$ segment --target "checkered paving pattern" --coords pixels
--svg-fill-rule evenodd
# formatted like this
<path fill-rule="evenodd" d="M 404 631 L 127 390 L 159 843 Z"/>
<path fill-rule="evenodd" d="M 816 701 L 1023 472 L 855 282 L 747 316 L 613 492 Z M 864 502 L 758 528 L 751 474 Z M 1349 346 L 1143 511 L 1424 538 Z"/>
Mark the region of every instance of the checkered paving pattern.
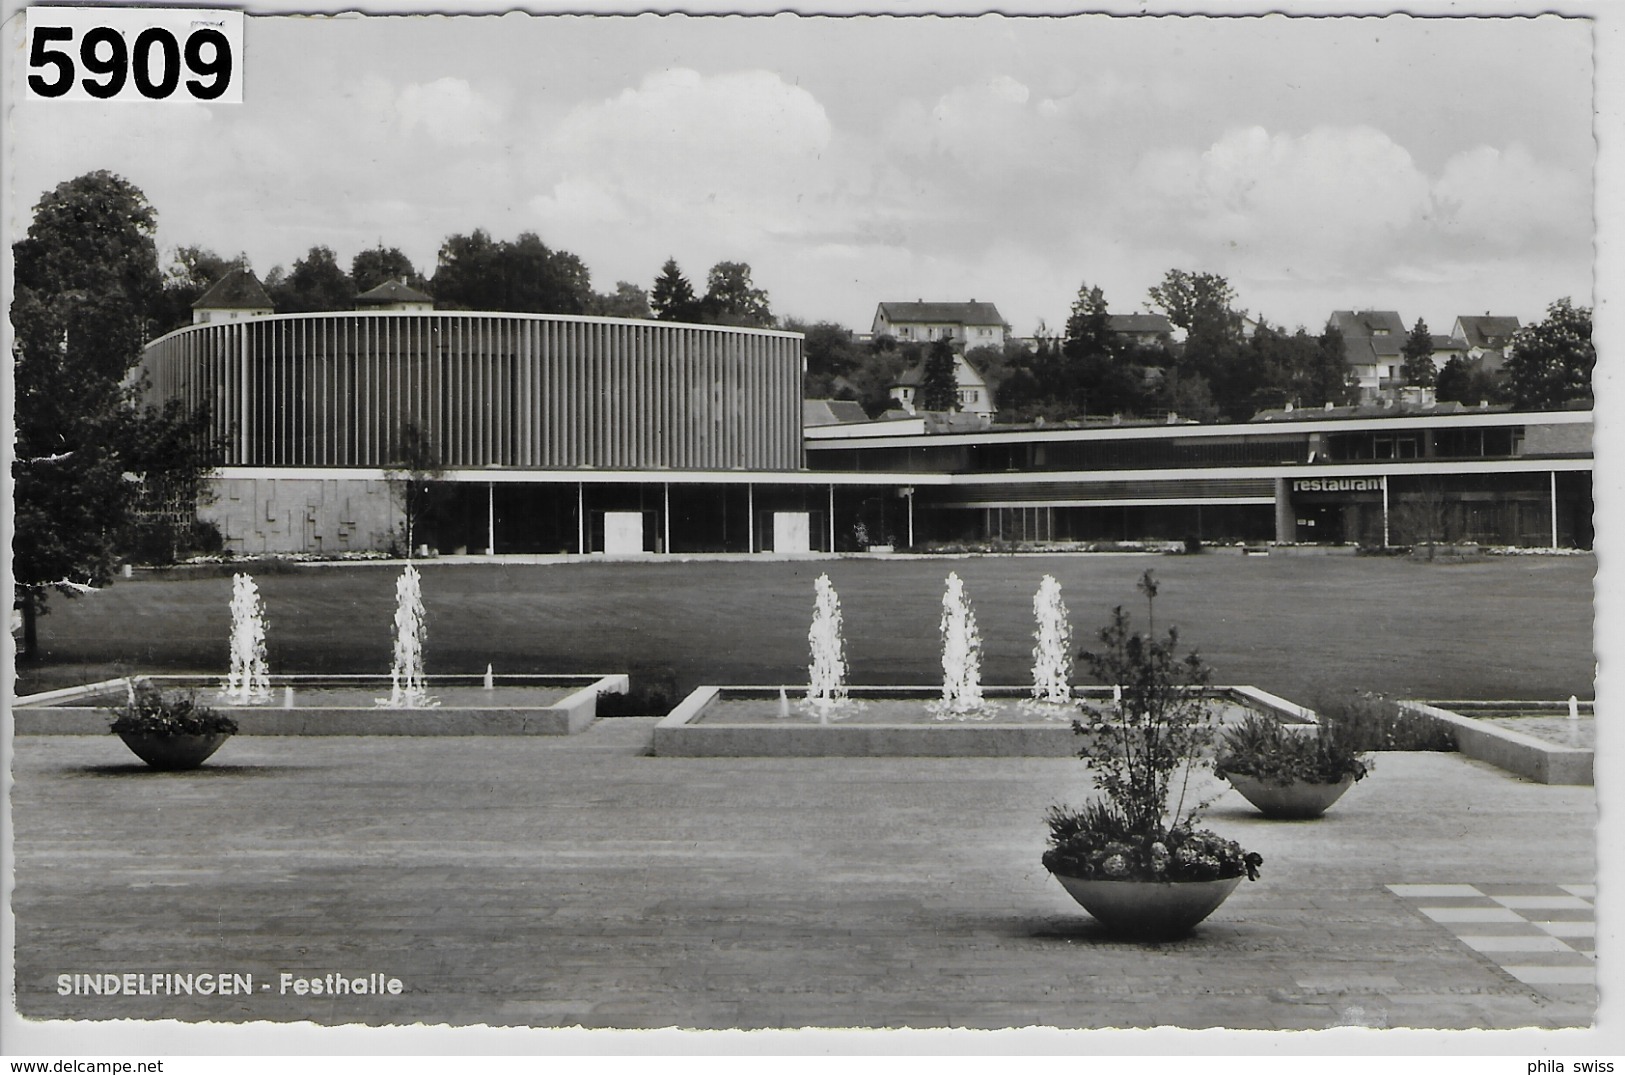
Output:
<path fill-rule="evenodd" d="M 1456 938 L 1527 985 L 1562 1000 L 1596 997 L 1595 888 L 1594 884 L 1480 883 L 1476 884 L 1399 884 L 1386 886 L 1393 894 L 1414 905 L 1421 914 L 1450 931 Z"/>

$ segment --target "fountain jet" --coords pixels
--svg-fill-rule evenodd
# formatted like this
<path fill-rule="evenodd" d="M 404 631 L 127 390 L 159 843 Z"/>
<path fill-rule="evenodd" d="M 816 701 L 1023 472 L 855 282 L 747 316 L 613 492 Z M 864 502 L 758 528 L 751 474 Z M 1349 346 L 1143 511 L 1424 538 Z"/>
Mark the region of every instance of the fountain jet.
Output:
<path fill-rule="evenodd" d="M 965 594 L 963 584 L 955 571 L 947 576 L 940 627 L 942 639 L 943 696 L 937 709 L 939 719 L 973 715 L 983 708 L 983 696 L 980 679 L 981 641 L 974 612 Z"/>
<path fill-rule="evenodd" d="M 265 648 L 265 624 L 262 601 L 252 576 L 239 572 L 233 576 L 233 595 L 230 605 L 232 624 L 230 639 L 230 669 L 221 693 L 231 704 L 242 705 L 260 704 L 269 700 L 270 690 Z"/>
<path fill-rule="evenodd" d="M 1034 701 L 1058 705 L 1069 704 L 1072 700 L 1069 679 L 1072 664 L 1070 627 L 1067 608 L 1062 598 L 1061 585 L 1052 575 L 1045 574 L 1033 599 L 1033 609 L 1037 625 L 1035 632 L 1032 697 Z"/>
<path fill-rule="evenodd" d="M 391 696 L 386 699 L 377 699 L 378 706 L 390 708 L 428 708 L 439 703 L 428 694 L 423 662 L 424 616 L 419 572 L 409 564 L 404 569 L 396 584 L 397 608 L 394 622 L 396 633 L 391 678 Z"/>
<path fill-rule="evenodd" d="M 816 580 L 815 609 L 808 636 L 811 656 L 807 701 L 823 706 L 830 706 L 847 699 L 847 671 L 842 634 L 842 617 L 838 594 L 825 573 Z"/>

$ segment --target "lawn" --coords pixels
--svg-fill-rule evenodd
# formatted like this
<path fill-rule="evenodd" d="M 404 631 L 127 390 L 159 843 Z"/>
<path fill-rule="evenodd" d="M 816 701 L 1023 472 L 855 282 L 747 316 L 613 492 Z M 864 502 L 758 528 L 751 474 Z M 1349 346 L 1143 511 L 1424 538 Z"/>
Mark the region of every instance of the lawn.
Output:
<path fill-rule="evenodd" d="M 1499 558 L 1457 565 L 1354 557 L 1247 557 L 1211 555 L 1162 557 L 1115 555 L 765 562 L 745 561 L 423 565 L 423 588 L 430 630 L 425 655 L 431 673 L 542 673 L 630 671 L 646 709 L 701 683 L 805 683 L 814 578 L 827 571 L 841 596 L 852 682 L 925 685 L 941 681 L 937 628 L 944 577 L 952 569 L 964 578 L 984 639 L 984 683 L 1030 683 L 1033 593 L 1046 572 L 1062 582 L 1078 648 L 1086 647 L 1114 604 L 1124 604 L 1145 623 L 1135 580 L 1150 567 L 1162 582 L 1156 624 L 1171 625 L 1214 666 L 1217 682 L 1246 683 L 1307 703 L 1324 690 L 1358 689 L 1430 698 L 1545 699 L 1592 696 L 1592 579 L 1596 563 L 1591 556 Z M 226 666 L 230 577 L 137 578 L 75 600 L 54 598 L 50 614 L 40 621 L 41 658 L 18 666 L 18 694 L 134 671 L 222 672 Z M 272 673 L 388 673 L 396 571 L 386 565 L 286 569 L 258 577 L 268 616 L 268 652 Z"/>

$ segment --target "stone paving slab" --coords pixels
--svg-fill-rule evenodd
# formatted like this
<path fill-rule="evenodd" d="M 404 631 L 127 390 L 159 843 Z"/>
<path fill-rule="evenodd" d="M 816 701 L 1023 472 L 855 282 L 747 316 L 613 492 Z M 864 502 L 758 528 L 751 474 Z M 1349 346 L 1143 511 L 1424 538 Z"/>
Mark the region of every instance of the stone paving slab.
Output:
<path fill-rule="evenodd" d="M 1557 1000 L 1597 1004 L 1594 885 L 1587 883 L 1483 883 L 1475 885 L 1388 885 L 1390 891 L 1414 904 L 1423 915 L 1446 926 L 1463 944 L 1497 964 L 1511 976 Z"/>
<path fill-rule="evenodd" d="M 1040 867 L 1045 807 L 1089 794 L 1084 768 L 1073 759 L 666 759 L 645 756 L 652 720 L 616 717 L 577 736 L 549 739 L 235 738 L 202 771 L 162 775 L 131 764 L 113 736 L 16 739 L 13 794 L 17 1007 L 26 1018 L 240 1020 L 616 1027 L 1148 1027 L 1308 1029 L 1342 1025 L 1444 1028 L 1585 1027 L 1597 1008 L 1592 987 L 1523 980 L 1460 938 L 1502 935 L 1431 919 L 1387 886 L 1444 886 L 1442 907 L 1487 904 L 1514 917 L 1549 916 L 1556 930 L 1531 930 L 1564 942 L 1582 908 L 1513 908 L 1518 896 L 1582 898 L 1595 875 L 1593 788 L 1533 785 L 1453 755 L 1383 755 L 1376 770 L 1318 823 L 1271 823 L 1215 783 L 1208 824 L 1265 856 L 1264 879 L 1245 885 L 1186 941 L 1131 944 L 1107 936 Z M 247 995 L 58 995 L 58 975 L 220 972 L 253 975 Z M 309 979 L 374 972 L 400 979 L 400 995 L 283 994 L 280 974 Z"/>

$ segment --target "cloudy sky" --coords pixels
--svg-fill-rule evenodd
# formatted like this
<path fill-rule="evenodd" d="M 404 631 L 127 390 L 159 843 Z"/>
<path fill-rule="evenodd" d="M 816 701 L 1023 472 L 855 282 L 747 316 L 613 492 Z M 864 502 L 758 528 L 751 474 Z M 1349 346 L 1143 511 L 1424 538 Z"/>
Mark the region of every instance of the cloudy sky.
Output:
<path fill-rule="evenodd" d="M 583 258 L 599 291 L 627 279 L 647 288 L 669 255 L 697 282 L 716 260 L 746 260 L 779 314 L 867 328 L 878 300 L 991 299 L 1020 333 L 1062 324 L 1081 281 L 1102 285 L 1114 310 L 1136 311 L 1169 267 L 1226 274 L 1246 308 L 1284 325 L 1319 328 L 1334 307 L 1389 307 L 1444 332 L 1457 314 L 1492 312 L 1536 320 L 1555 297 L 1592 304 L 1593 26 L 1583 19 L 1041 18 L 504 18 L 250 18 L 242 106 L 32 103 L 9 94 L 15 225 L 45 190 L 81 172 L 108 167 L 140 186 L 158 211 L 161 248 L 197 243 L 225 254 L 245 251 L 260 274 L 326 243 L 343 262 L 376 243 L 400 247 L 427 272 L 444 237 L 482 226 L 501 239 L 529 230 Z"/>

